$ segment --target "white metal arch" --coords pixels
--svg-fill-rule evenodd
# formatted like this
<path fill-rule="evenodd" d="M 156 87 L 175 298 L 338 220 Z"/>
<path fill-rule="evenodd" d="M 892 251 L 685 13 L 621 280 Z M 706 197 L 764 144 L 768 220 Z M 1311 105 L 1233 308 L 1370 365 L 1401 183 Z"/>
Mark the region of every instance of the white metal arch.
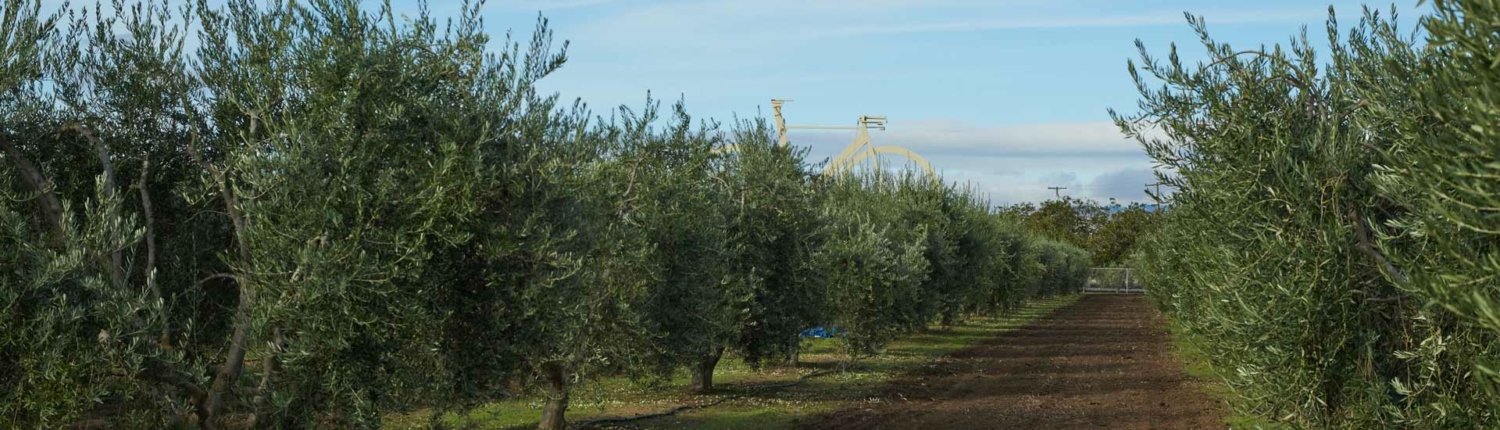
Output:
<path fill-rule="evenodd" d="M 921 168 L 931 177 L 937 177 L 934 170 L 926 159 L 913 151 L 897 145 L 884 145 L 870 148 L 840 162 L 831 162 L 825 169 L 825 174 L 833 174 L 854 166 L 872 157 L 880 155 L 898 155 L 906 158 Z"/>

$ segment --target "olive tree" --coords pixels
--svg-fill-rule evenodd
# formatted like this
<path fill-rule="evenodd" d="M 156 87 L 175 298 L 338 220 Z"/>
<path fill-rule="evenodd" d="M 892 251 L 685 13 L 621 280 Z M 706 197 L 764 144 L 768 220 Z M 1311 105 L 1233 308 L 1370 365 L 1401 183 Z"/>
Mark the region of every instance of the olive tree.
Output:
<path fill-rule="evenodd" d="M 723 176 L 726 187 L 728 246 L 730 253 L 729 281 L 732 293 L 731 308 L 737 313 L 730 346 L 748 362 L 758 364 L 775 357 L 784 357 L 794 362 L 800 343 L 799 333 L 820 321 L 825 298 L 821 279 L 814 265 L 813 256 L 824 237 L 823 222 L 818 213 L 818 198 L 804 161 L 806 149 L 776 145 L 773 135 L 764 119 L 736 123 L 729 136 L 737 150 L 725 159 Z"/>
<path fill-rule="evenodd" d="M 182 178 L 180 158 L 159 157 L 174 141 L 153 122 L 161 116 L 138 114 L 154 110 L 148 95 L 174 89 L 172 57 L 180 52 L 169 43 L 155 44 L 160 40 L 180 40 L 181 35 L 164 24 L 168 15 L 160 5 L 93 15 L 98 21 L 60 21 L 64 14 L 43 15 L 39 2 L 7 1 L 0 5 L 0 138 L 3 203 L 7 269 L 3 278 L 4 353 L 0 353 L 0 380 L 8 387 L 0 423 L 18 427 L 46 428 L 110 419 L 122 425 L 157 427 L 174 418 L 173 400 L 205 394 L 188 376 L 195 353 L 190 337 L 179 335 L 180 317 L 194 315 L 191 298 L 179 299 L 192 273 L 183 269 L 203 260 L 203 254 L 183 251 L 167 258 L 159 250 L 195 240 L 195 232 L 156 226 L 157 217 L 180 222 L 190 214 L 160 212 L 181 206 L 170 192 Z M 95 408 L 99 403 L 130 401 L 154 406 L 111 417 Z M 97 30 L 117 25 L 120 33 Z"/>
<path fill-rule="evenodd" d="M 1442 44 L 1418 47 L 1387 16 L 1368 10 L 1358 24 L 1344 33 L 1330 15 L 1327 57 L 1316 55 L 1305 34 L 1282 46 L 1237 50 L 1211 39 L 1201 18 L 1189 17 L 1211 61 L 1189 67 L 1174 54 L 1161 62 L 1142 51 L 1142 64 L 1131 68 L 1142 96 L 1140 115 L 1115 117 L 1126 134 L 1142 137 L 1159 128 L 1166 138 L 1141 140 L 1148 153 L 1174 173 L 1163 178 L 1178 190 L 1157 234 L 1144 246 L 1138 262 L 1156 300 L 1198 338 L 1239 398 L 1233 404 L 1245 412 L 1298 427 L 1357 428 L 1400 426 L 1418 428 L 1471 428 L 1493 426 L 1493 396 L 1468 369 L 1474 361 L 1494 357 L 1493 339 L 1445 311 L 1425 306 L 1428 292 L 1412 286 L 1412 279 L 1439 279 L 1423 268 L 1453 267 L 1453 262 L 1427 256 L 1438 242 L 1427 239 L 1460 230 L 1422 228 L 1419 223 L 1453 219 L 1427 212 L 1457 189 L 1443 179 L 1420 178 L 1425 157 L 1464 146 L 1430 122 L 1456 112 L 1428 115 L 1425 105 L 1458 106 L 1465 98 L 1450 92 L 1416 95 L 1438 87 L 1426 67 L 1442 69 L 1455 66 Z M 1464 17 L 1483 20 L 1493 16 L 1482 8 Z"/>
<path fill-rule="evenodd" d="M 902 332 L 925 326 L 930 315 L 924 312 L 923 287 L 932 269 L 926 257 L 929 226 L 903 222 L 901 202 L 896 187 L 904 186 L 888 173 L 877 171 L 863 174 L 854 173 L 836 177 L 825 189 L 825 216 L 828 221 L 827 238 L 817 254 L 818 270 L 824 273 L 827 298 L 826 323 L 836 329 L 847 353 L 854 357 L 875 353 Z"/>

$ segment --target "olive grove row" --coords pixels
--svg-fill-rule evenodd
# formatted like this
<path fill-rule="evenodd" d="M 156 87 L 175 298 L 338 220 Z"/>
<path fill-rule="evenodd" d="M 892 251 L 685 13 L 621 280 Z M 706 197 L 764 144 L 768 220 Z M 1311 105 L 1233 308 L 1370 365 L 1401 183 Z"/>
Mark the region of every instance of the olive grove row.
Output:
<path fill-rule="evenodd" d="M 1166 138 L 1142 139 L 1149 154 L 1167 168 L 1163 177 L 1178 189 L 1156 235 L 1145 244 L 1137 260 L 1156 300 L 1198 343 L 1234 392 L 1239 412 L 1287 428 L 1392 428 L 1471 429 L 1500 427 L 1500 257 L 1500 21 L 1500 4 L 1487 0 L 1435 1 L 1415 32 L 1400 28 L 1394 16 L 1367 9 L 1355 26 L 1341 28 L 1330 13 L 1326 29 L 1329 50 L 1319 53 L 1305 33 L 1286 46 L 1236 49 L 1210 38 L 1201 18 L 1189 17 L 1210 57 L 1196 66 L 1184 64 L 1175 51 L 1163 60 L 1146 55 L 1131 69 L 1142 93 L 1141 114 L 1116 117 L 1125 131 L 1144 137 L 1159 129 Z"/>
<path fill-rule="evenodd" d="M 562 428 L 571 387 L 599 377 L 663 378 L 685 370 L 693 374 L 692 389 L 711 390 L 713 370 L 723 356 L 761 365 L 796 360 L 800 332 L 818 326 L 836 327 L 850 357 L 877 352 L 894 336 L 978 313 L 1003 312 L 1033 298 L 1072 292 L 1081 287 L 1089 255 L 1076 247 L 1036 237 L 969 189 L 911 173 L 878 171 L 829 177 L 813 174 L 802 149 L 778 146 L 764 121 L 694 122 L 679 103 L 664 111 L 654 102 L 600 114 L 537 91 L 534 84 L 565 63 L 566 43 L 556 48 L 543 20 L 530 40 L 491 42 L 473 4 L 452 20 L 396 16 L 386 7 L 344 1 L 121 4 L 80 13 L 43 10 L 38 1 L 0 0 L 0 352 L 0 427 L 379 427 L 384 416 L 420 409 L 446 413 L 513 396 L 544 394 L 543 428 Z"/>

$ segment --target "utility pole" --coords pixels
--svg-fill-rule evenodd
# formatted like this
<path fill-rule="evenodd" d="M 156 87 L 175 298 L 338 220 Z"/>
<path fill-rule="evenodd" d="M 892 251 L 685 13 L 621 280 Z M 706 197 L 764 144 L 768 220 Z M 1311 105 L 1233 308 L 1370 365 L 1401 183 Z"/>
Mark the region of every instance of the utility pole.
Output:
<path fill-rule="evenodd" d="M 1163 181 L 1157 181 L 1157 183 L 1147 184 L 1145 186 L 1152 187 L 1157 187 L 1157 193 L 1151 196 L 1152 199 L 1157 199 L 1157 211 L 1161 211 L 1161 186 L 1166 183 Z"/>
<path fill-rule="evenodd" d="M 1157 195 L 1154 195 L 1157 200 L 1157 202 L 1161 202 L 1161 184 L 1167 184 L 1162 181 L 1157 181 L 1157 183 L 1151 184 L 1146 184 L 1146 186 L 1151 187 L 1157 187 Z"/>
<path fill-rule="evenodd" d="M 1052 190 L 1055 192 L 1055 196 L 1060 200 L 1061 199 L 1060 195 L 1060 191 L 1065 189 L 1066 191 L 1067 187 L 1058 187 L 1054 186 L 1052 187 L 1048 187 L 1048 189 Z"/>

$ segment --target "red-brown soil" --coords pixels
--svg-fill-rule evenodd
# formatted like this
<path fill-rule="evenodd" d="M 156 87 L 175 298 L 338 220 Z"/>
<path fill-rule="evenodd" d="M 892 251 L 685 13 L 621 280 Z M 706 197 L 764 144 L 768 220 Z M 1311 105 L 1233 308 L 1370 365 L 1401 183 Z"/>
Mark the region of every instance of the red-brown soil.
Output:
<path fill-rule="evenodd" d="M 1086 295 L 1075 303 L 1020 328 L 1002 334 L 982 344 L 947 356 L 892 382 L 881 395 L 866 402 L 807 420 L 808 429 L 1225 429 L 1222 405 L 1199 389 L 1200 382 L 1187 375 L 1172 353 L 1165 319 L 1140 295 Z"/>

